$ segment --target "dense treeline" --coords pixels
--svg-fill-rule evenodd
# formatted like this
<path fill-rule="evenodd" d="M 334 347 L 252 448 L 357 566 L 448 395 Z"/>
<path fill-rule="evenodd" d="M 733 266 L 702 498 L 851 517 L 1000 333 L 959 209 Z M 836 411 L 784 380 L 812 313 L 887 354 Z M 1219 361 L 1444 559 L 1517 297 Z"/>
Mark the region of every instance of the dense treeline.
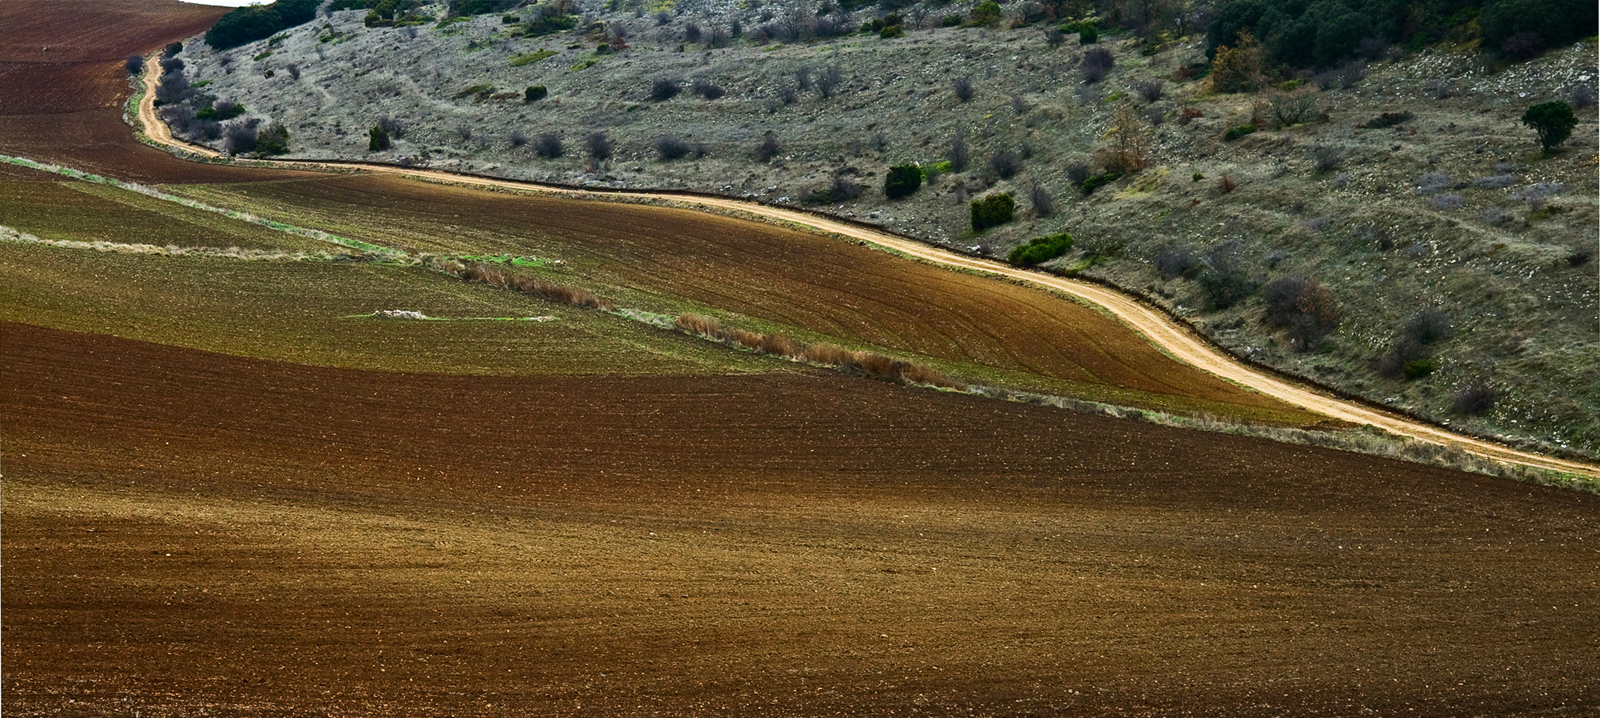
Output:
<path fill-rule="evenodd" d="M 1217 4 L 1207 31 L 1209 49 L 1235 43 L 1241 31 L 1248 30 L 1260 41 L 1272 60 L 1294 67 L 1326 67 L 1357 54 L 1372 54 L 1394 42 L 1416 48 L 1448 38 L 1452 33 L 1478 31 L 1485 46 L 1518 55 L 1596 34 L 1597 14 L 1594 0 L 1422 0 L 1329 0 L 1277 2 L 1262 0 L 1223 0 Z"/>
<path fill-rule="evenodd" d="M 258 40 L 264 39 L 289 28 L 311 21 L 315 16 L 320 0 L 277 0 L 271 4 L 241 7 L 225 14 L 205 35 L 206 43 L 217 49 L 228 49 Z"/>

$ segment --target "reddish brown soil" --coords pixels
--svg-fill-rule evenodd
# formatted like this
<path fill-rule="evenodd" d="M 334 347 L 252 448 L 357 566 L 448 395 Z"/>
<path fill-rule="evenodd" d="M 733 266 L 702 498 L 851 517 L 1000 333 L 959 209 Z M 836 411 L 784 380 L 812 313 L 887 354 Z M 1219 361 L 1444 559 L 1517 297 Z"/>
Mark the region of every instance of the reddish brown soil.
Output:
<path fill-rule="evenodd" d="M 234 168 L 188 163 L 137 142 L 122 117 L 122 105 L 131 93 L 123 65 L 128 54 L 144 54 L 209 27 L 227 8 L 182 3 L 175 0 L 6 0 L 0 3 L 0 153 L 59 163 L 135 181 L 158 182 L 197 181 L 224 182 L 263 178 L 263 174 Z"/>
<path fill-rule="evenodd" d="M 1600 622 L 1600 498 L 1311 448 L 1201 434 L 831 376 L 534 380 L 368 373 L 277 364 L 12 324 L 0 327 L 0 419 L 6 428 L 4 689 L 6 715 L 434 715 L 1103 715 L 1589 715 L 1600 706 Z"/>
<path fill-rule="evenodd" d="M 1289 422 L 1318 420 L 1275 399 L 1239 387 L 1164 355 L 1144 338 L 1094 308 L 1030 288 L 946 270 L 829 237 L 694 211 L 448 187 L 382 176 L 347 176 L 225 187 L 214 192 L 220 205 L 271 207 L 300 224 L 328 228 L 348 236 L 416 251 L 458 251 L 453 244 L 470 237 L 475 253 L 514 252 L 560 257 L 607 293 L 611 287 L 633 287 L 836 337 L 934 357 L 1061 380 L 1073 394 L 1116 403 L 1192 413 L 1206 412 Z"/>

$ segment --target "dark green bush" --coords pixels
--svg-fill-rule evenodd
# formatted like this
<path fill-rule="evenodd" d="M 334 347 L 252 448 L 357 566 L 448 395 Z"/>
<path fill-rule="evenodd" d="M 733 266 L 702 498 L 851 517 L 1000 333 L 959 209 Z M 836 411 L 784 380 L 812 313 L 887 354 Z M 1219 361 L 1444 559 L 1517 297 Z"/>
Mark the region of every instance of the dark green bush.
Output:
<path fill-rule="evenodd" d="M 962 18 L 958 15 L 952 14 L 944 17 L 940 23 L 940 27 L 957 27 L 963 24 Z"/>
<path fill-rule="evenodd" d="M 1036 238 L 1014 249 L 1007 258 L 1009 262 L 1018 266 L 1031 267 L 1064 255 L 1073 247 L 1074 239 L 1070 234 L 1061 233 L 1054 235 Z"/>
<path fill-rule="evenodd" d="M 235 118 L 245 113 L 245 107 L 241 104 L 224 101 L 213 104 L 208 103 L 206 107 L 195 113 L 195 119 L 221 121 Z"/>
<path fill-rule="evenodd" d="M 993 0 L 987 0 L 976 7 L 971 11 L 969 20 L 965 25 L 969 27 L 983 26 L 993 24 L 1000 20 L 1003 13 L 998 3 Z"/>
<path fill-rule="evenodd" d="M 988 196 L 978 200 L 973 200 L 970 207 L 972 230 L 979 232 L 1010 222 L 1014 218 L 1015 200 L 1009 193 L 1001 193 Z"/>
<path fill-rule="evenodd" d="M 218 50 L 231 49 L 254 41 L 268 38 L 281 31 L 313 20 L 321 0 L 277 0 L 270 4 L 237 8 L 222 16 L 204 36 L 207 44 Z"/>
<path fill-rule="evenodd" d="M 884 191 L 886 197 L 892 200 L 909 196 L 917 191 L 920 187 L 924 176 L 921 167 L 915 164 L 907 164 L 891 167 L 888 171 L 885 182 Z"/>
<path fill-rule="evenodd" d="M 390 138 L 387 132 L 380 127 L 375 127 L 370 128 L 369 135 L 369 151 L 373 152 L 387 150 L 392 146 Z"/>
<path fill-rule="evenodd" d="M 1595 3 L 1591 0 L 1500 0 L 1484 4 L 1477 18 L 1487 45 L 1503 49 L 1506 42 L 1519 34 L 1536 33 L 1545 45 L 1554 47 L 1593 35 L 1600 20 Z"/>
<path fill-rule="evenodd" d="M 1411 361 L 1404 364 L 1402 368 L 1402 373 L 1405 378 L 1409 380 L 1414 380 L 1423 378 L 1435 372 L 1438 368 L 1438 364 L 1436 360 L 1431 358 L 1424 358 Z"/>
<path fill-rule="evenodd" d="M 1245 124 L 1230 129 L 1226 131 L 1223 137 L 1224 141 L 1233 141 L 1258 131 L 1258 128 L 1253 124 Z"/>
<path fill-rule="evenodd" d="M 1091 195 L 1094 191 L 1100 187 L 1113 182 L 1120 178 L 1121 174 L 1114 172 L 1109 172 L 1102 174 L 1089 177 L 1082 182 L 1081 188 L 1085 196 Z"/>
<path fill-rule="evenodd" d="M 280 124 L 274 124 L 258 134 L 255 151 L 262 155 L 271 155 L 286 154 L 290 152 L 289 144 L 289 131 Z"/>
<path fill-rule="evenodd" d="M 181 53 L 184 48 L 183 42 L 171 42 L 164 46 L 163 52 L 163 56 L 168 58 L 175 57 Z"/>
<path fill-rule="evenodd" d="M 548 96 L 548 90 L 544 85 L 528 86 L 524 93 L 525 102 L 534 102 L 543 99 Z"/>
<path fill-rule="evenodd" d="M 1573 128 L 1578 124 L 1572 108 L 1567 102 L 1558 100 L 1532 105 L 1521 118 L 1522 123 L 1536 131 L 1543 150 L 1547 154 L 1569 137 Z"/>

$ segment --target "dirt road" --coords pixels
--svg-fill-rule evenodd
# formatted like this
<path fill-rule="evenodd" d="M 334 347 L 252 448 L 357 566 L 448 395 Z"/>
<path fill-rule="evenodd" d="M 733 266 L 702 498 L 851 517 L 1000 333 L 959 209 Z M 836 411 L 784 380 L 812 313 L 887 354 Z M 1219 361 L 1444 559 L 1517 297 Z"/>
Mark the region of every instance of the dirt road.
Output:
<path fill-rule="evenodd" d="M 343 162 L 269 162 L 281 168 L 304 168 L 309 164 L 334 169 L 350 169 L 423 178 L 467 185 L 556 193 L 582 200 L 665 200 L 699 207 L 736 212 L 808 227 L 875 244 L 932 263 L 1025 282 L 1079 298 L 1102 307 L 1178 359 L 1233 382 L 1334 419 L 1377 427 L 1387 432 L 1439 445 L 1456 447 L 1473 454 L 1508 463 L 1599 478 L 1600 467 L 1516 449 L 1345 400 L 1306 385 L 1289 381 L 1248 365 L 1217 349 L 1166 315 L 1126 295 L 1099 285 L 1017 268 L 995 261 L 969 257 L 884 232 L 803 212 L 732 199 L 676 194 L 574 190 L 529 183 L 437 171 Z M 221 153 L 176 139 L 155 112 L 154 95 L 157 77 L 148 71 L 144 74 L 145 91 L 137 112 L 149 138 L 160 144 L 211 158 L 221 158 Z M 153 56 L 146 68 L 157 65 Z"/>

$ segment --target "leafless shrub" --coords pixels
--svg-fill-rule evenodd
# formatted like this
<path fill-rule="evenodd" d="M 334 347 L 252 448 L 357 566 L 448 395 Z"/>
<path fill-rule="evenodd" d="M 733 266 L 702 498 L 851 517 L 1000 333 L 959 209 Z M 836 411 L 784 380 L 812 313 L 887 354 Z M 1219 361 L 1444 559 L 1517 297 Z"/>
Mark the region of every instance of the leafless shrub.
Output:
<path fill-rule="evenodd" d="M 990 157 L 989 168 L 997 175 L 1003 179 L 1012 179 L 1021 169 L 1021 162 L 1016 153 L 1006 149 L 999 149 Z"/>
<path fill-rule="evenodd" d="M 285 70 L 291 77 L 294 81 L 300 79 L 300 70 L 296 64 L 291 63 L 285 66 Z"/>
<path fill-rule="evenodd" d="M 508 142 L 512 148 L 519 148 L 527 143 L 527 137 L 521 130 L 512 130 L 508 135 Z"/>
<path fill-rule="evenodd" d="M 1510 199 L 1525 201 L 1532 210 L 1537 211 L 1545 205 L 1547 201 L 1565 189 L 1564 184 L 1553 182 L 1545 182 L 1533 185 L 1510 195 Z"/>
<path fill-rule="evenodd" d="M 1431 197 L 1428 201 L 1429 206 L 1436 210 L 1441 210 L 1458 208 L 1462 206 L 1464 202 L 1463 196 L 1457 194 L 1441 194 Z"/>
<path fill-rule="evenodd" d="M 1446 173 L 1431 171 L 1418 176 L 1414 181 L 1420 194 L 1427 195 L 1436 194 L 1451 186 L 1452 180 Z"/>
<path fill-rule="evenodd" d="M 1452 403 L 1457 413 L 1467 416 L 1476 416 L 1481 415 L 1489 411 L 1499 399 L 1499 392 L 1489 385 L 1481 383 L 1471 383 L 1460 388 L 1452 395 Z"/>
<path fill-rule="evenodd" d="M 1435 78 L 1427 81 L 1424 87 L 1424 93 L 1436 100 L 1442 100 L 1450 97 L 1455 93 L 1454 84 L 1447 80 Z"/>
<path fill-rule="evenodd" d="M 1302 123 L 1313 113 L 1319 97 L 1307 87 L 1289 92 L 1276 92 L 1268 97 L 1267 108 L 1271 119 L 1280 127 L 1289 127 Z"/>
<path fill-rule="evenodd" d="M 1595 88 L 1586 83 L 1575 83 L 1567 89 L 1567 99 L 1570 105 L 1576 109 L 1583 109 L 1596 106 Z"/>
<path fill-rule="evenodd" d="M 1184 246 L 1166 246 L 1158 249 L 1154 257 L 1156 268 L 1164 279 L 1170 280 L 1180 277 L 1192 279 L 1198 275 L 1203 268 L 1200 258 L 1191 248 Z"/>
<path fill-rule="evenodd" d="M 1165 90 L 1163 81 L 1157 79 L 1152 79 L 1141 82 L 1135 86 L 1135 92 L 1148 103 L 1153 103 L 1159 101 L 1164 95 Z"/>
<path fill-rule="evenodd" d="M 699 43 L 702 38 L 702 30 L 698 24 L 694 22 L 689 22 L 685 24 L 683 34 L 685 41 L 692 43 Z"/>
<path fill-rule="evenodd" d="M 1331 145 L 1319 144 L 1313 147 L 1312 151 L 1316 172 L 1321 173 L 1330 172 L 1341 167 L 1344 160 L 1344 152 L 1339 148 Z"/>
<path fill-rule="evenodd" d="M 1058 26 L 1052 25 L 1045 32 L 1045 39 L 1047 46 L 1053 49 L 1060 47 L 1064 43 L 1065 36 Z"/>
<path fill-rule="evenodd" d="M 1429 307 L 1420 311 L 1409 319 L 1402 330 L 1402 337 L 1423 345 L 1429 345 L 1449 339 L 1453 334 L 1453 327 L 1448 315 L 1438 308 Z"/>
<path fill-rule="evenodd" d="M 1102 47 L 1095 47 L 1085 52 L 1082 62 L 1082 65 L 1086 67 L 1093 67 L 1107 72 L 1115 67 L 1115 57 L 1109 49 Z"/>
<path fill-rule="evenodd" d="M 1380 251 L 1388 251 L 1394 249 L 1395 243 L 1393 231 L 1370 222 L 1352 227 L 1352 231 L 1356 239 L 1365 244 L 1375 244 Z"/>
<path fill-rule="evenodd" d="M 715 100 L 725 96 L 725 91 L 721 87 L 703 78 L 698 78 L 692 84 L 692 92 L 707 100 Z"/>
<path fill-rule="evenodd" d="M 674 19 L 672 14 L 664 10 L 655 14 L 654 17 L 658 26 L 665 26 L 671 23 Z"/>
<path fill-rule="evenodd" d="M 406 128 L 404 124 L 397 120 L 386 116 L 377 118 L 375 125 L 381 129 L 392 139 L 401 139 L 405 137 L 406 133 Z"/>
<path fill-rule="evenodd" d="M 651 100 L 659 102 L 670 100 L 681 92 L 681 85 L 680 81 L 674 79 L 660 78 L 653 81 L 651 87 L 649 96 Z"/>
<path fill-rule="evenodd" d="M 1265 319 L 1269 325 L 1285 329 L 1295 349 L 1304 352 L 1319 347 L 1327 335 L 1336 329 L 1340 321 L 1340 315 L 1331 293 L 1313 279 L 1289 276 L 1281 278 L 1266 285 L 1261 292 L 1266 305 Z"/>
<path fill-rule="evenodd" d="M 473 131 L 471 127 L 463 125 L 456 128 L 456 132 L 459 138 L 463 141 L 470 141 L 473 136 Z"/>
<path fill-rule="evenodd" d="M 225 152 L 235 155 L 247 153 L 255 149 L 258 138 L 258 120 L 249 121 L 228 126 L 224 134 L 224 144 Z"/>
<path fill-rule="evenodd" d="M 1349 89 L 1353 87 L 1366 77 L 1366 72 L 1367 68 L 1365 63 L 1359 60 L 1354 60 L 1340 67 L 1338 73 L 1339 85 L 1344 89 Z"/>
<path fill-rule="evenodd" d="M 1514 216 L 1501 207 L 1490 207 L 1485 209 L 1479 214 L 1479 218 L 1486 223 L 1497 226 L 1505 224 L 1514 220 Z"/>
<path fill-rule="evenodd" d="M 824 99 L 831 98 L 843 80 L 841 66 L 837 64 L 833 64 L 824 69 L 816 79 L 816 88 L 819 96 Z"/>
<path fill-rule="evenodd" d="M 1477 178 L 1472 181 L 1472 187 L 1480 189 L 1502 189 L 1510 186 L 1516 183 L 1517 177 L 1511 174 L 1498 174 Z"/>
<path fill-rule="evenodd" d="M 966 76 L 962 76 L 954 79 L 952 82 L 952 90 L 958 101 L 964 103 L 970 100 L 974 96 L 974 91 L 971 78 Z"/>
<path fill-rule="evenodd" d="M 612 147 L 607 135 L 603 132 L 596 131 L 587 135 L 585 141 L 589 157 L 596 162 L 602 162 L 611 158 L 612 154 Z"/>
<path fill-rule="evenodd" d="M 795 70 L 796 85 L 800 91 L 808 91 L 812 89 L 813 84 L 812 70 L 808 67 L 803 66 Z"/>
<path fill-rule="evenodd" d="M 1076 162 L 1068 164 L 1065 171 L 1070 183 L 1075 186 L 1080 186 L 1093 175 L 1093 171 L 1091 167 L 1088 163 L 1080 162 Z"/>
<path fill-rule="evenodd" d="M 1079 66 L 1078 70 L 1081 78 L 1084 85 L 1093 85 L 1102 81 L 1107 73 L 1109 68 L 1084 63 Z M 1080 104 L 1086 104 L 1081 96 L 1079 96 Z"/>
<path fill-rule="evenodd" d="M 1224 195 L 1231 193 L 1237 186 L 1235 181 L 1229 176 L 1225 174 L 1219 178 L 1216 184 L 1217 190 L 1219 194 Z"/>
<path fill-rule="evenodd" d="M 1041 218 L 1051 216 L 1054 212 L 1054 200 L 1043 185 L 1036 182 L 1031 186 L 1029 194 L 1032 206 L 1036 215 Z"/>
<path fill-rule="evenodd" d="M 1164 123 L 1166 115 L 1166 109 L 1158 105 L 1153 104 L 1146 107 L 1144 113 L 1145 119 L 1153 126 L 1158 126 Z"/>
<path fill-rule="evenodd" d="M 664 161 L 678 160 L 689 155 L 693 149 L 687 141 L 675 135 L 664 135 L 656 138 L 652 144 L 660 159 Z"/>
<path fill-rule="evenodd" d="M 767 131 L 763 136 L 756 148 L 754 154 L 756 159 L 763 163 L 769 162 L 781 153 L 781 145 L 773 132 Z"/>
<path fill-rule="evenodd" d="M 180 102 L 187 97 L 190 91 L 190 84 L 186 76 L 180 72 L 170 72 L 162 75 L 156 90 L 156 99 L 163 104 L 172 104 Z"/>
<path fill-rule="evenodd" d="M 546 132 L 540 135 L 533 143 L 533 151 L 540 157 L 547 160 L 558 158 L 564 154 L 564 147 L 559 134 Z"/>
<path fill-rule="evenodd" d="M 964 132 L 959 132 L 952 140 L 948 158 L 952 170 L 957 172 L 965 171 L 970 162 L 969 151 Z"/>
<path fill-rule="evenodd" d="M 1010 105 L 1016 115 L 1025 115 L 1029 108 L 1025 100 L 1021 94 L 1013 94 L 1010 99 Z"/>

